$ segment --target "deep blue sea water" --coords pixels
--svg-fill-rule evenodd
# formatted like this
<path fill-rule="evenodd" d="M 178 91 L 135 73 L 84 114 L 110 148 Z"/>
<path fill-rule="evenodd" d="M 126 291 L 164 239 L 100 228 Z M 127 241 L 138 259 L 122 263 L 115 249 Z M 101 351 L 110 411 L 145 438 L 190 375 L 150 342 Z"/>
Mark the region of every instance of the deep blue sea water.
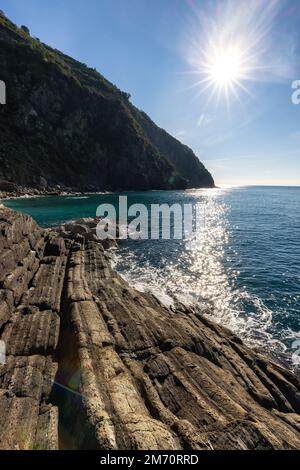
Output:
<path fill-rule="evenodd" d="M 116 267 L 133 285 L 142 290 L 150 290 L 166 304 L 176 300 L 210 306 L 208 316 L 236 331 L 249 345 L 267 350 L 290 361 L 293 341 L 299 339 L 300 297 L 300 187 L 240 187 L 236 188 L 209 190 L 134 192 L 128 193 L 128 204 L 143 203 L 148 206 L 154 203 L 184 204 L 202 202 L 205 206 L 205 229 L 201 237 L 188 242 L 179 240 L 158 240 L 123 241 L 113 259 Z M 20 199 L 5 201 L 6 206 L 31 214 L 40 225 L 49 226 L 82 217 L 95 216 L 97 206 L 104 202 L 118 204 L 118 193 L 79 197 L 69 196 Z"/>

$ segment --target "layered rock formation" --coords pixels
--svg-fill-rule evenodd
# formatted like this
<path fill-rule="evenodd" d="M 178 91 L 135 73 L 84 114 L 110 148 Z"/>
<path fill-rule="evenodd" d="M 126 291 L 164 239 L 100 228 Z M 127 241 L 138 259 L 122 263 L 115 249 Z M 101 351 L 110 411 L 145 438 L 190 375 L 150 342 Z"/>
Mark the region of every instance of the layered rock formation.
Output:
<path fill-rule="evenodd" d="M 7 357 L 6 364 L 0 366 L 0 449 L 300 449 L 300 381 L 292 373 L 250 350 L 230 331 L 205 319 L 197 309 L 188 309 L 183 306 L 169 310 L 151 295 L 139 293 L 128 285 L 111 267 L 108 254 L 94 236 L 92 225 L 81 221 L 73 231 L 70 226 L 58 231 L 40 229 L 30 217 L 0 208 L 0 339 L 6 343 Z"/>
<path fill-rule="evenodd" d="M 18 28 L 0 12 L 0 79 L 6 83 L 7 93 L 7 104 L 0 107 L 0 191 L 16 190 L 20 193 L 34 189 L 53 191 L 58 187 L 64 190 L 87 191 L 164 189 L 214 186 L 213 178 L 192 151 L 158 127 L 145 115 L 130 103 L 129 96 L 108 81 L 98 72 L 31 37 L 27 28 Z"/>

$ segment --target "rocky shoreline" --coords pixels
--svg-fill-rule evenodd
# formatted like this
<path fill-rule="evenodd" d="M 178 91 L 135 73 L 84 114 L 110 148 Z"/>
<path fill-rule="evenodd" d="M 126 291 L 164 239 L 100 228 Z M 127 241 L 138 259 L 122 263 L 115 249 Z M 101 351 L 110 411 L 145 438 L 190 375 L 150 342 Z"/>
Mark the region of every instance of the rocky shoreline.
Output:
<path fill-rule="evenodd" d="M 0 339 L 6 347 L 6 364 L 0 365 L 0 449 L 300 449 L 300 381 L 295 375 L 245 346 L 232 332 L 206 319 L 198 309 L 181 306 L 171 309 L 166 308 L 153 295 L 136 292 L 111 267 L 107 248 L 95 238 L 93 224 L 82 222 L 57 229 L 42 229 L 29 217 L 0 206 Z"/>
<path fill-rule="evenodd" d="M 101 191 L 94 190 L 90 189 L 90 191 L 78 190 L 69 188 L 49 187 L 44 189 L 40 188 L 17 186 L 14 189 L 7 191 L 0 189 L 0 200 L 12 199 L 28 197 L 58 196 L 79 196 L 93 194 L 104 194 L 110 192 L 105 190 Z"/>

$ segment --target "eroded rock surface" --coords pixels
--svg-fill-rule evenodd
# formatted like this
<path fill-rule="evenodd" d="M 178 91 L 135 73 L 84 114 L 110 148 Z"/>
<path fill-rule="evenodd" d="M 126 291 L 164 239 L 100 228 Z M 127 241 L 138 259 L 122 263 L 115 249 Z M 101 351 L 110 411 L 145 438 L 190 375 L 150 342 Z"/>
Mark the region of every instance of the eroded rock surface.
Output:
<path fill-rule="evenodd" d="M 205 319 L 197 309 L 168 310 L 152 296 L 135 291 L 111 268 L 108 255 L 104 248 L 85 227 L 93 228 L 93 223 L 80 221 L 78 231 L 65 226 L 57 231 L 40 229 L 30 217 L 0 208 L 0 339 L 6 343 L 7 363 L 0 366 L 0 448 L 9 449 L 300 449 L 300 382 L 296 376 L 248 348 L 230 331 Z"/>

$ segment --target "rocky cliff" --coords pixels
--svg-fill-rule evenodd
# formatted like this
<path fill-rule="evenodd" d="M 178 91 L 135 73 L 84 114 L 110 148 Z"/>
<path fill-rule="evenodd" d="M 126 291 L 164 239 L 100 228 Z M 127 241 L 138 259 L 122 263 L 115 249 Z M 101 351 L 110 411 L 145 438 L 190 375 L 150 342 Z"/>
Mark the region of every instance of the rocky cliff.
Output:
<path fill-rule="evenodd" d="M 163 189 L 214 186 L 213 178 L 199 161 L 192 151 L 158 127 L 143 113 L 138 110 L 130 103 L 128 95 L 117 88 L 96 71 L 43 44 L 39 40 L 32 38 L 26 28 L 18 28 L 0 13 L 0 79 L 5 81 L 7 89 L 7 104 L 0 107 L 0 190 L 16 190 L 12 183 L 24 187 L 43 189 L 57 187 L 82 191 Z"/>
<path fill-rule="evenodd" d="M 109 257 L 102 244 L 95 239 L 92 223 L 80 223 L 57 231 L 40 229 L 31 218 L 0 207 L 0 338 L 6 346 L 6 364 L 0 366 L 0 448 L 7 449 L 300 449 L 300 383 L 298 378 L 266 358 L 251 351 L 230 331 L 209 321 L 196 309 L 188 309 L 182 306 L 169 310 L 150 295 L 139 293 L 128 285 L 110 266 Z"/>

